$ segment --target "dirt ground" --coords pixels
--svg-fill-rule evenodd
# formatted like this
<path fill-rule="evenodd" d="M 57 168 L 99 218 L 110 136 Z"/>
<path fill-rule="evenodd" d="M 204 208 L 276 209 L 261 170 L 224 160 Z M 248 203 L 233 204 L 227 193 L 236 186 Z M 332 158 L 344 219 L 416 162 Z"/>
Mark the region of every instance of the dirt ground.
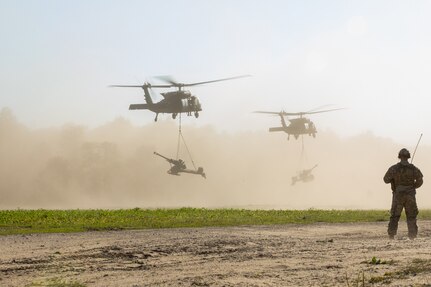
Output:
<path fill-rule="evenodd" d="M 71 234 L 45 234 L 0 236 L 0 286 L 43 286 L 55 279 L 62 282 L 79 282 L 85 286 L 289 286 L 362 286 L 363 275 L 367 286 L 431 286 L 431 221 L 419 221 L 420 235 L 415 241 L 407 240 L 406 223 L 400 222 L 399 234 L 395 240 L 389 240 L 386 235 L 386 222 L 351 224 L 328 224 L 230 227 L 222 228 L 193 228 L 75 233 Z M 376 264 L 370 264 L 374 256 Z M 360 283 L 355 283 L 359 275 Z M 370 279 L 377 283 L 371 284 Z"/>

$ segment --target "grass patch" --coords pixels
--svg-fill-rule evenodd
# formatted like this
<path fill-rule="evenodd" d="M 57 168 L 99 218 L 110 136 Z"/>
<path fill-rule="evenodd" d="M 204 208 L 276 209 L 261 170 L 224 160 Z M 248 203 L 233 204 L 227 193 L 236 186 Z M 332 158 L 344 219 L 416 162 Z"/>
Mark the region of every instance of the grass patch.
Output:
<path fill-rule="evenodd" d="M 53 279 L 48 279 L 44 281 L 37 282 L 33 282 L 29 287 L 76 287 L 85 287 L 87 286 L 77 281 L 69 281 L 57 278 L 51 278 Z"/>
<path fill-rule="evenodd" d="M 132 209 L 108 210 L 7 210 L 0 211 L 0 235 L 38 233 L 73 232 L 136 229 L 192 227 L 216 227 L 246 225 L 302 224 L 307 224 L 319 222 L 331 223 L 362 222 L 369 222 L 386 221 L 389 217 L 388 211 L 380 210 L 318 210 L 314 209 L 306 210 L 259 210 L 237 209 L 215 209 L 193 208 L 167 209 L 145 209 L 136 208 Z M 431 209 L 420 213 L 420 219 L 431 219 Z"/>
<path fill-rule="evenodd" d="M 421 273 L 431 273 L 431 259 L 414 259 L 410 264 L 399 270 L 392 272 L 388 272 L 381 276 L 371 277 L 368 283 L 382 283 L 389 284 L 394 280 L 405 279 L 411 276 L 415 276 Z"/>
<path fill-rule="evenodd" d="M 358 273 L 356 278 L 352 280 L 350 280 L 349 281 L 348 276 L 346 273 L 346 283 L 347 287 L 366 287 L 365 274 L 363 270 L 362 272 Z"/>
<path fill-rule="evenodd" d="M 378 265 L 385 264 L 392 265 L 394 264 L 394 260 L 388 260 L 390 261 L 383 260 L 374 256 L 373 256 L 371 260 L 369 261 L 364 261 L 360 263 L 362 263 L 374 265 Z"/>
<path fill-rule="evenodd" d="M 382 276 L 379 276 L 371 277 L 369 281 L 368 282 L 372 284 L 379 283 L 389 284 L 392 283 L 392 274 L 394 273 L 386 273 Z"/>
<path fill-rule="evenodd" d="M 427 273 L 425 272 L 431 273 L 431 259 L 414 259 L 411 264 L 400 270 L 395 273 L 395 275 L 399 278 L 405 278 L 409 276 L 415 276 L 418 274 L 423 273 Z"/>

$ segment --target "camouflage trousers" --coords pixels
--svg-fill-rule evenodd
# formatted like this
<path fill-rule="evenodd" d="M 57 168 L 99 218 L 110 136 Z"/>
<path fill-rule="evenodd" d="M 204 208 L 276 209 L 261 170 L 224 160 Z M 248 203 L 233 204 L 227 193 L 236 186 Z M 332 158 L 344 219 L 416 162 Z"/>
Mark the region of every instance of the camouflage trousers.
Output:
<path fill-rule="evenodd" d="M 415 195 L 417 191 L 410 191 L 408 192 L 393 192 L 392 204 L 390 214 L 390 221 L 388 227 L 388 235 L 392 236 L 396 235 L 398 227 L 398 222 L 400 218 L 403 208 L 405 208 L 406 218 L 407 218 L 408 236 L 411 238 L 415 238 L 418 232 L 418 228 L 416 222 L 416 218 L 418 214 L 418 210 Z"/>

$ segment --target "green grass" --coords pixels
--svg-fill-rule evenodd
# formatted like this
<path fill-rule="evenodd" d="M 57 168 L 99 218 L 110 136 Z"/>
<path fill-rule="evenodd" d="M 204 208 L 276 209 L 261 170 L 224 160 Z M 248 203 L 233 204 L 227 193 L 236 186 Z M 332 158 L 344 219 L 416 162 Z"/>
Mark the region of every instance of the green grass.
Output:
<path fill-rule="evenodd" d="M 85 287 L 87 286 L 77 281 L 70 281 L 64 280 L 57 278 L 51 278 L 53 279 L 48 279 L 44 281 L 33 282 L 30 286 L 29 284 L 28 287 Z"/>
<path fill-rule="evenodd" d="M 0 235 L 15 234 L 62 232 L 75 232 L 105 230 L 163 228 L 225 226 L 252 225 L 295 224 L 307 224 L 319 222 L 333 223 L 356 222 L 366 222 L 387 221 L 389 217 L 388 211 L 380 210 L 263 210 L 233 209 L 214 209 L 192 208 L 168 209 L 136 209 L 106 210 L 46 210 L 42 209 L 36 210 L 6 210 L 0 211 Z M 420 219 L 431 219 L 431 210 L 422 210 L 419 216 Z"/>
<path fill-rule="evenodd" d="M 381 283 L 390 284 L 394 280 L 405 279 L 409 277 L 415 276 L 421 273 L 431 273 L 431 259 L 413 259 L 409 264 L 402 268 L 396 271 L 392 272 L 386 272 L 383 276 L 379 276 L 371 277 L 369 281 L 371 283 Z"/>
<path fill-rule="evenodd" d="M 385 264 L 392 265 L 394 264 L 394 260 L 388 260 L 390 261 L 380 259 L 374 256 L 373 256 L 370 261 L 364 261 L 360 262 L 363 263 L 373 265 L 383 265 Z"/>

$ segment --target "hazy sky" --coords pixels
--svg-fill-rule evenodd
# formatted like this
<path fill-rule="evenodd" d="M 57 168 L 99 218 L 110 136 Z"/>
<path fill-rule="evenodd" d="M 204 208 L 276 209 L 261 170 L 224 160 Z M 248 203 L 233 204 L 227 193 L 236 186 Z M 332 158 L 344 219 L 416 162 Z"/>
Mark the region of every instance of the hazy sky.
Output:
<path fill-rule="evenodd" d="M 62 125 L 68 123 L 97 126 L 120 116 L 139 124 L 153 123 L 154 114 L 147 111 L 128 111 L 128 104 L 143 102 L 142 90 L 107 88 L 111 84 L 139 84 L 155 75 L 172 75 L 180 82 L 202 81 L 251 73 L 250 78 L 196 87 L 191 90 L 202 101 L 203 109 L 200 119 L 188 118 L 186 122 L 201 125 L 212 124 L 222 131 L 263 130 L 279 124 L 279 118 L 250 113 L 255 110 L 285 110 L 291 112 L 304 111 L 328 104 L 349 109 L 312 117 L 319 130 L 331 129 L 341 136 L 350 136 L 370 131 L 377 135 L 410 145 L 416 141 L 419 134 L 424 133 L 424 141 L 429 144 L 427 123 L 431 122 L 430 102 L 431 88 L 431 1 L 250 1 L 161 1 L 38 1 L 0 0 L 0 108 L 9 106 L 23 123 L 36 128 Z M 167 114 L 159 119 L 170 119 Z"/>

